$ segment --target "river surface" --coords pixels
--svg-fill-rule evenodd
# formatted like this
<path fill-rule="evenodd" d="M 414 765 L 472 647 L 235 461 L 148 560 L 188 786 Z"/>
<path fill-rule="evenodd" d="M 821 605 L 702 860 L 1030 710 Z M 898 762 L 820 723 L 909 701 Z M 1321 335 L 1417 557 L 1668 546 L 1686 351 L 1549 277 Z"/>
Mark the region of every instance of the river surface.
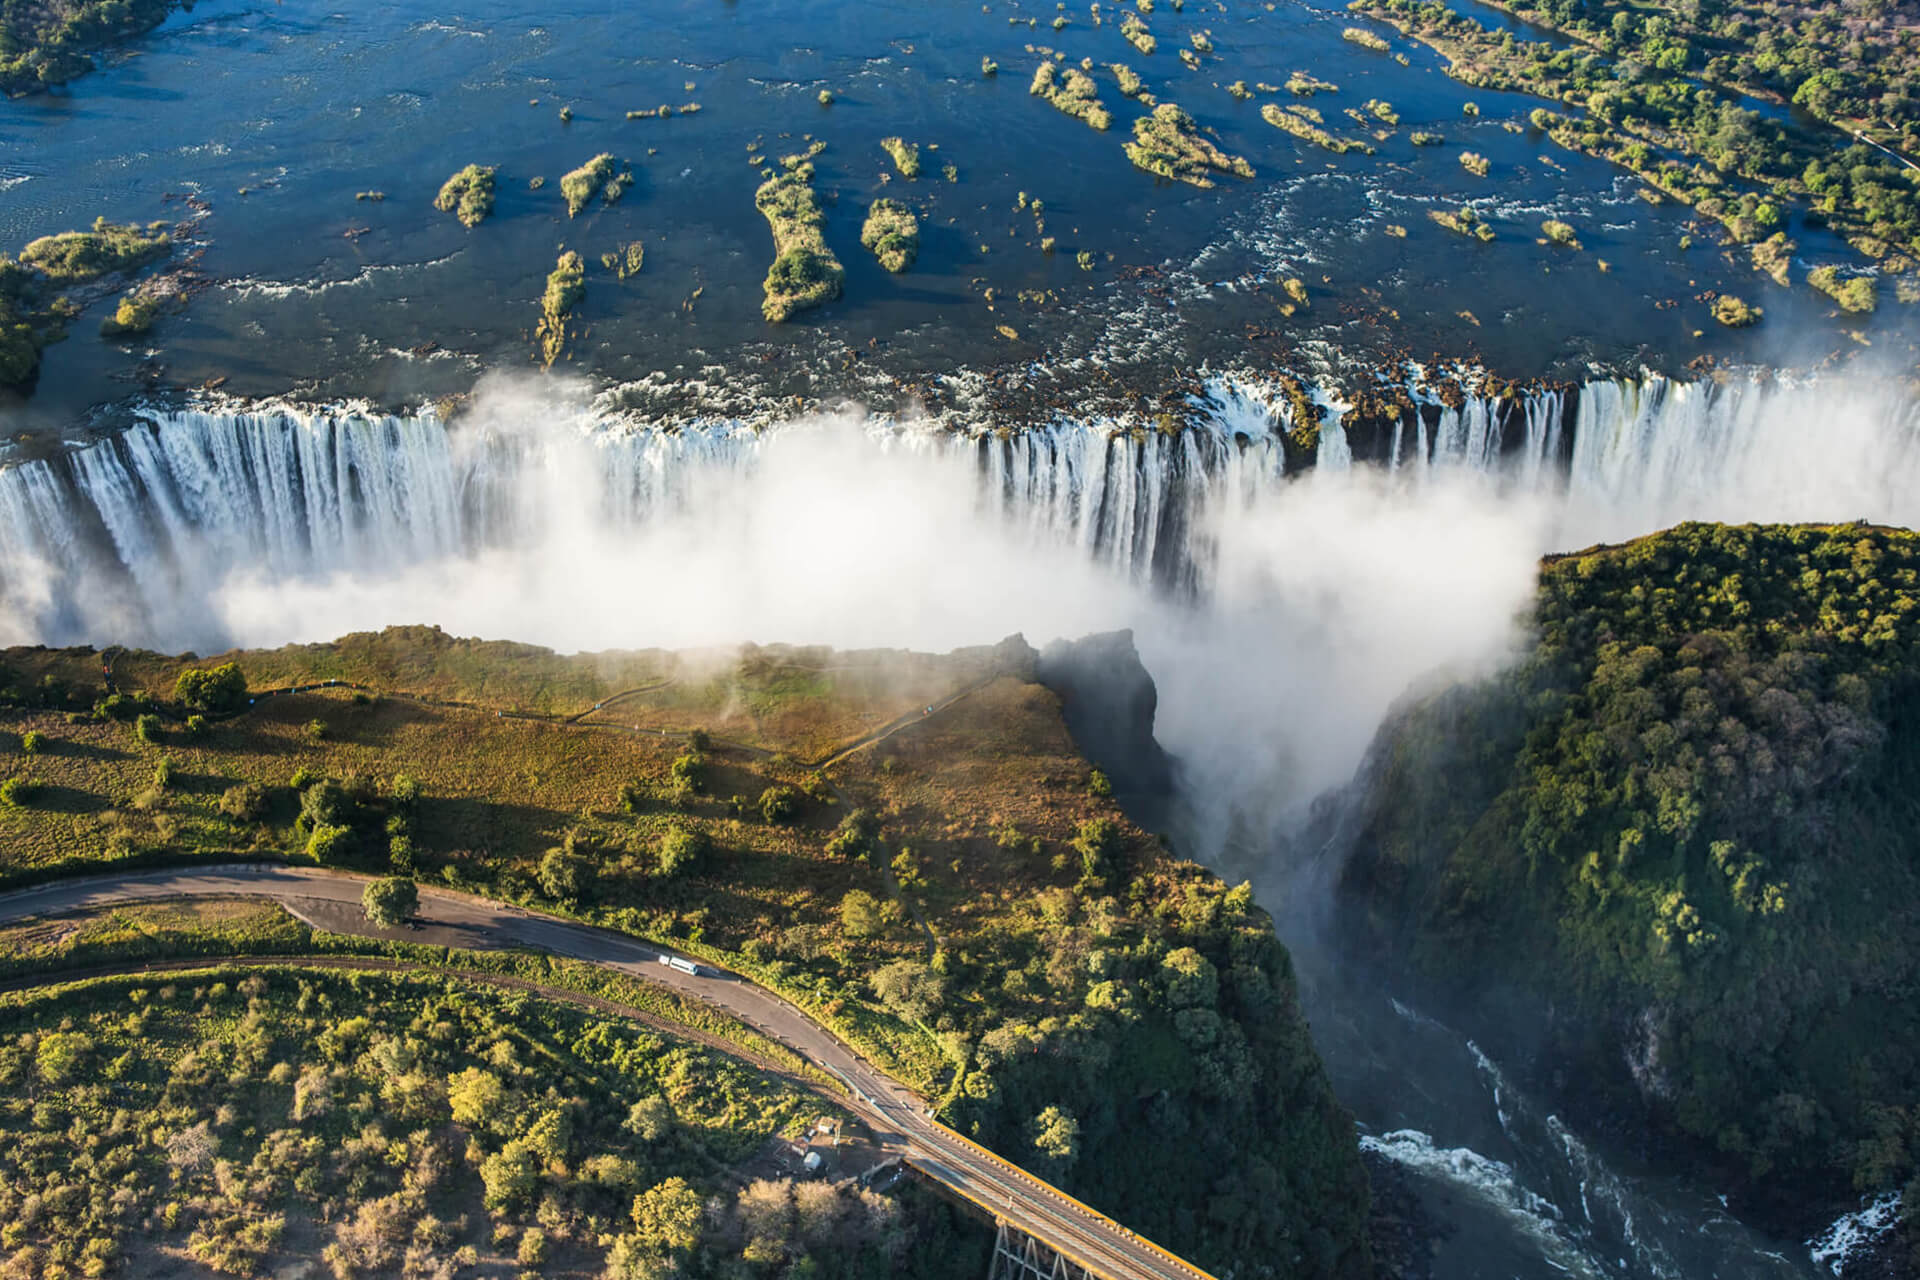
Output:
<path fill-rule="evenodd" d="M 1459 86 L 1427 50 L 1395 37 L 1407 65 L 1342 40 L 1345 12 L 1296 3 L 1157 3 L 1151 57 L 1121 39 L 1117 8 L 1010 3 L 472 3 L 450 9 L 204 0 L 61 92 L 0 104 L 0 246 L 109 219 L 180 221 L 210 285 L 136 343 L 101 340 L 98 302 L 47 355 L 35 394 L 0 406 L 22 460 L 0 472 L 0 577 L 8 642 L 275 643 L 406 621 L 584 649 L 748 639 L 948 645 L 1134 623 L 1162 691 L 1172 745 L 1221 703 L 1197 671 L 1277 671 L 1217 784 L 1251 796 L 1284 774 L 1295 805 L 1349 777 L 1385 707 L 1427 669 L 1497 649 L 1540 553 L 1698 518 L 1920 519 L 1920 417 L 1903 387 L 1677 389 L 1640 371 L 1682 372 L 1695 357 L 1803 366 L 1851 351 L 1910 368 L 1915 318 L 1890 300 L 1864 323 L 1737 265 L 1674 204 L 1649 205 L 1626 175 L 1519 128 L 1538 100 Z M 1607 1150 L 1529 1097 L 1467 1039 L 1325 964 L 1297 870 L 1273 866 L 1259 880 L 1297 954 L 1318 1044 L 1370 1147 L 1403 1167 L 1448 1234 L 1435 1263 L 1441 1280 L 1814 1276 L 1808 1245 L 1735 1220 L 1708 1188 Z M 777 328 L 759 316 L 772 241 L 753 201 L 760 168 L 815 142 L 827 240 L 847 269 L 844 298 Z M 1423 411 L 1369 455 L 1339 428 L 1345 374 L 1402 359 L 1589 385 Z M 1120 61 L 1256 170 L 1204 190 L 1152 178 L 1120 150 L 1138 115 L 1103 64 Z M 569 247 L 590 263 L 578 334 L 554 377 L 536 372 L 532 336 L 546 274 Z M 1115 127 L 1098 133 L 1027 93 L 1042 49 L 1090 60 Z M 858 243 L 866 205 L 884 194 L 922 217 L 919 261 L 892 277 Z M 1277 371 L 1301 373 L 1330 413 L 1310 482 L 1284 475 L 1292 408 Z M 497 211 L 472 231 L 430 206 L 441 181 L 468 162 L 499 166 Z M 634 169 L 625 199 L 567 218 L 558 178 L 602 150 Z M 1378 153 L 1334 156 L 1264 124 L 1259 105 L 1301 101 Z M 1471 200 L 1500 233 L 1486 246 L 1438 228 L 1426 215 Z M 1767 310 L 1762 326 L 1735 333 L 1709 318 L 1709 291 L 1734 291 Z M 1195 425 L 1163 436 L 1131 411 L 1171 391 Z M 923 147 L 919 180 L 893 176 L 879 140 L 896 134 Z M 1827 234 L 1796 224 L 1801 267 L 1850 260 Z M 646 266 L 625 282 L 598 267 L 599 255 L 639 240 Z M 479 385 L 475 411 L 450 427 L 423 404 Z M 1338 86 L 1307 100 L 1264 90 L 1297 70 Z M 1536 242 L 1544 218 L 1574 224 L 1579 252 Z M 1347 117 L 1373 98 L 1393 104 L 1399 126 Z M 698 113 L 628 120 L 627 111 L 698 102 Z M 856 582 L 828 571 L 852 549 L 866 559 Z M 1287 315 L 1286 279 L 1304 283 L 1311 305 Z M 1470 147 L 1493 164 L 1484 180 L 1457 162 Z M 1170 622 L 1168 595 L 1210 604 Z M 1009 438 L 999 412 L 1045 428 Z"/>

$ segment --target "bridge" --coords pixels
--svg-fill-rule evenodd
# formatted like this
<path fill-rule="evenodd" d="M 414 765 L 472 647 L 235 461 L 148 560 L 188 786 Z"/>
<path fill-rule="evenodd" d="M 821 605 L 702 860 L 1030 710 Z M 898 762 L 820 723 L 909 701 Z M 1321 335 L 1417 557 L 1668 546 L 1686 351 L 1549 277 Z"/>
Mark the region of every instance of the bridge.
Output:
<path fill-rule="evenodd" d="M 619 933 L 471 895 L 422 885 L 417 919 L 453 946 L 471 949 L 534 948 L 663 985 L 718 1007 L 784 1045 L 846 1085 L 847 1097 L 834 1099 L 864 1119 L 878 1142 L 927 1179 L 994 1220 L 998 1236 L 988 1280 L 1214 1280 L 1210 1275 L 933 1119 L 924 1100 L 876 1069 L 805 1012 L 764 988 L 702 962 L 690 973 L 659 962 L 675 953 Z M 333 870 L 266 864 L 231 865 L 105 874 L 56 881 L 0 896 L 0 925 L 40 916 L 90 910 L 129 900 L 240 896 L 270 899 L 319 929 L 372 937 L 395 937 L 366 923 L 359 904 L 369 878 Z"/>

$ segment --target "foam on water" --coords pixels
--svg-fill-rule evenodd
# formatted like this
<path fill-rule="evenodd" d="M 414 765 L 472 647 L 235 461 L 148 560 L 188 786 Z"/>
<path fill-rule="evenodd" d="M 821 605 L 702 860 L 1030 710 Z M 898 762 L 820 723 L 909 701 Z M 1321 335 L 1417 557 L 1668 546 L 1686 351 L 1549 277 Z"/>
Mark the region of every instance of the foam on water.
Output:
<path fill-rule="evenodd" d="M 1882 1237 L 1898 1223 L 1901 1215 L 1902 1197 L 1899 1192 L 1886 1192 L 1876 1197 L 1857 1211 L 1840 1217 L 1820 1236 L 1808 1242 L 1809 1254 L 1813 1262 L 1837 1276 L 1841 1275 L 1848 1261 Z"/>

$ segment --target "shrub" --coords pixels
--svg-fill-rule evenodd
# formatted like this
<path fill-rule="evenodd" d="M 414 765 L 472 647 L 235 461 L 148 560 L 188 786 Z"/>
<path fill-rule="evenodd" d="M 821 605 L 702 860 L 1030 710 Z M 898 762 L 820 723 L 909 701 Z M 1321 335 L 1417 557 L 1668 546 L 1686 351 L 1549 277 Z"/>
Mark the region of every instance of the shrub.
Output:
<path fill-rule="evenodd" d="M 248 684 L 237 663 L 229 662 L 213 668 L 183 670 L 177 677 L 174 692 L 175 700 L 188 710 L 215 713 L 231 713 L 244 709 L 248 702 Z"/>
<path fill-rule="evenodd" d="M 1081 821 L 1071 846 L 1081 857 L 1085 873 L 1090 876 L 1104 875 L 1109 857 L 1119 842 L 1119 828 L 1108 818 L 1094 818 Z"/>
<path fill-rule="evenodd" d="M 326 864 L 342 861 L 352 854 L 354 846 L 354 835 L 350 827 L 339 825 L 324 825 L 314 827 L 309 836 L 306 848 L 307 853 L 317 861 Z"/>
<path fill-rule="evenodd" d="M 793 787 L 783 784 L 775 784 L 764 789 L 758 801 L 758 807 L 764 821 L 770 825 L 789 821 L 798 815 L 800 807 L 800 795 Z"/>
<path fill-rule="evenodd" d="M 1761 308 L 1752 306 L 1736 296 L 1724 294 L 1716 299 L 1713 305 L 1713 316 L 1723 325 L 1735 328 L 1749 327 L 1757 322 L 1763 313 Z"/>
<path fill-rule="evenodd" d="M 0 783 L 0 806 L 10 809 L 19 809 L 29 807 L 39 794 L 39 784 L 34 780 L 22 777 L 11 777 Z"/>
<path fill-rule="evenodd" d="M 691 747 L 673 760 L 670 774 L 675 781 L 682 784 L 697 794 L 704 792 L 709 776 L 709 758 L 699 749 Z"/>
<path fill-rule="evenodd" d="M 187 716 L 184 725 L 186 731 L 190 736 L 199 737 L 204 736 L 209 726 L 207 718 L 203 715 L 197 713 Z"/>
<path fill-rule="evenodd" d="M 227 789 L 222 795 L 218 803 L 219 812 L 238 821 L 256 821 L 265 815 L 267 804 L 267 792 L 260 785 L 248 782 L 237 784 Z"/>
<path fill-rule="evenodd" d="M 411 837 L 403 834 L 391 836 L 389 843 L 389 865 L 395 872 L 408 873 L 414 869 L 414 849 Z"/>
<path fill-rule="evenodd" d="M 329 725 L 322 719 L 316 718 L 309 721 L 303 728 L 303 733 L 308 741 L 317 743 L 325 740 L 329 737 L 330 731 Z"/>
<path fill-rule="evenodd" d="M 36 730 L 29 730 L 22 736 L 20 745 L 22 753 L 30 756 L 41 754 L 45 747 L 46 740 L 43 734 Z"/>
<path fill-rule="evenodd" d="M 446 181 L 436 196 L 435 207 L 441 211 L 453 213 L 463 225 L 470 228 L 478 225 L 493 211 L 494 203 L 495 167 L 469 164 Z"/>
<path fill-rule="evenodd" d="M 660 875 L 671 877 L 691 869 L 703 858 L 710 848 L 710 841 L 704 832 L 675 825 L 670 827 L 661 838 L 658 850 L 658 864 Z"/>
<path fill-rule="evenodd" d="M 341 784 L 333 779 L 323 777 L 313 782 L 301 792 L 300 822 L 309 829 L 346 824 L 353 815 L 353 801 Z"/>
<path fill-rule="evenodd" d="M 411 879 L 391 875 L 369 883 L 363 893 L 362 905 L 366 918 L 379 927 L 393 927 L 402 923 L 414 913 L 418 906 L 418 888 Z"/>
<path fill-rule="evenodd" d="M 160 790 L 166 790 L 170 788 L 175 778 L 175 768 L 170 758 L 163 756 L 156 764 L 153 776 L 153 785 Z"/>
<path fill-rule="evenodd" d="M 1540 224 L 1545 241 L 1552 245 L 1577 249 L 1581 247 L 1573 227 L 1566 222 L 1554 219 L 1547 219 Z"/>
<path fill-rule="evenodd" d="M 395 806 L 404 809 L 411 809 L 419 799 L 422 789 L 419 780 L 411 774 L 401 773 L 395 775 L 390 784 L 389 795 Z"/>
<path fill-rule="evenodd" d="M 161 724 L 158 716 L 150 713 L 137 715 L 134 724 L 134 733 L 137 739 L 146 744 L 157 744 L 162 738 Z"/>
<path fill-rule="evenodd" d="M 636 783 L 629 782 L 621 785 L 618 792 L 618 806 L 623 813 L 636 814 L 641 812 L 645 804 L 647 794 L 644 788 Z"/>
<path fill-rule="evenodd" d="M 565 845 L 549 849 L 543 856 L 537 868 L 536 878 L 542 892 L 548 897 L 557 901 L 573 901 L 584 897 L 591 887 L 593 867 L 587 859 L 574 851 L 572 836 Z"/>
<path fill-rule="evenodd" d="M 879 825 L 874 813 L 865 809 L 855 809 L 844 817 L 836 829 L 835 835 L 827 842 L 826 851 L 830 855 L 851 860 L 865 858 L 874 848 Z"/>
<path fill-rule="evenodd" d="M 1109 777 L 1102 769 L 1095 767 L 1090 773 L 1088 785 L 1089 795 L 1102 798 L 1111 797 L 1113 790 Z"/>
<path fill-rule="evenodd" d="M 318 780 L 323 776 L 316 770 L 308 766 L 301 766 L 291 775 L 288 786 L 297 791 L 302 791 Z"/>

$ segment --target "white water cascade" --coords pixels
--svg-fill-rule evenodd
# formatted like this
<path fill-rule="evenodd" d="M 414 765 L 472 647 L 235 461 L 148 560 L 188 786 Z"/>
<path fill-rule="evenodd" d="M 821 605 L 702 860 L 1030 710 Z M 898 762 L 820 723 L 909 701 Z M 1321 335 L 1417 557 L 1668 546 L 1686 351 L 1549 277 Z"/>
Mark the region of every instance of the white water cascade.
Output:
<path fill-rule="evenodd" d="M 204 603 L 236 571 L 276 579 L 388 571 L 501 548 L 536 549 L 557 525 L 631 529 L 695 502 L 702 481 L 758 467 L 770 440 L 807 423 L 760 428 L 709 420 L 670 430 L 639 428 L 582 411 L 540 412 L 540 422 L 481 412 L 450 425 L 435 417 L 279 407 L 233 412 L 143 410 L 136 425 L 100 440 L 0 470 L 0 639 L 10 643 L 132 640 L 171 648 L 225 644 Z M 1557 516 L 1541 551 L 1630 536 L 1686 519 L 1871 521 L 1920 525 L 1920 402 L 1888 385 L 1742 380 L 1690 383 L 1654 378 L 1592 382 L 1575 392 L 1541 391 L 1510 402 L 1481 397 L 1407 413 L 1374 448 L 1356 449 L 1330 396 L 1315 455 L 1321 484 L 1345 472 L 1385 472 L 1392 483 L 1418 487 L 1449 471 L 1482 474 L 1500 491 L 1548 498 Z M 980 506 L 1042 545 L 1077 548 L 1127 580 L 1204 592 L 1210 514 L 1286 500 L 1286 444 L 1294 410 L 1280 388 L 1251 379 L 1217 378 L 1183 427 L 1069 418 L 1019 432 L 955 431 L 877 420 L 860 424 L 874 446 L 951 464 L 957 485 L 975 485 Z"/>

